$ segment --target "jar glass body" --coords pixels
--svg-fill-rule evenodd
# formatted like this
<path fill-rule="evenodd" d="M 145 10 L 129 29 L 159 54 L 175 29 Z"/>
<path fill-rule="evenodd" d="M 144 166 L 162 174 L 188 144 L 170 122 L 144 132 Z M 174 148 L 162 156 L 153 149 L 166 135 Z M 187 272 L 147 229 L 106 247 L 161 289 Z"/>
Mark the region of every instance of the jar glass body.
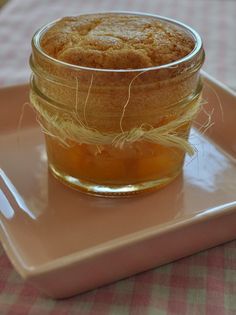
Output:
<path fill-rule="evenodd" d="M 49 168 L 55 176 L 65 183 L 87 193 L 115 196 L 132 194 L 161 187 L 173 180 L 182 170 L 185 154 L 185 150 L 173 144 L 163 142 L 162 138 L 158 141 L 158 132 L 166 126 L 180 118 L 196 104 L 200 102 L 202 86 L 199 71 L 204 59 L 204 53 L 200 39 L 193 30 L 186 29 L 196 43 L 195 48 L 191 55 L 172 64 L 146 69 L 125 70 L 95 69 L 70 65 L 53 59 L 45 54 L 40 48 L 40 39 L 50 24 L 37 32 L 34 36 L 32 43 L 32 53 L 30 62 L 33 73 L 31 83 L 31 101 L 37 112 L 45 134 Z M 192 121 L 187 120 L 175 127 L 173 136 L 187 140 Z M 170 23 L 176 23 L 176 27 L 186 28 L 176 22 L 166 20 Z M 152 136 L 156 132 L 154 141 Z"/>

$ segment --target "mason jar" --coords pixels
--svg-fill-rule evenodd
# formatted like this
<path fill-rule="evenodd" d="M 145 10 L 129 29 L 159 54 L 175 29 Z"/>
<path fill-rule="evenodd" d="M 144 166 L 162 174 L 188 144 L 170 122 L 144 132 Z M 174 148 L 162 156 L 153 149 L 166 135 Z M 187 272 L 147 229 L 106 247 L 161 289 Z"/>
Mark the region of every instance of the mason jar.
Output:
<path fill-rule="evenodd" d="M 32 72 L 30 98 L 45 136 L 49 170 L 55 177 L 64 183 L 79 190 L 90 194 L 110 196 L 130 195 L 163 187 L 175 179 L 182 170 L 185 154 L 193 154 L 194 150 L 188 141 L 188 137 L 191 124 L 201 106 L 202 83 L 199 71 L 204 61 L 204 52 L 201 38 L 192 28 L 174 20 L 165 17 L 150 15 L 154 18 L 183 32 L 194 41 L 194 48 L 189 54 L 182 58 L 170 63 L 148 68 L 132 69 L 108 69 L 92 68 L 71 64 L 55 59 L 44 52 L 41 46 L 41 38 L 56 22 L 49 23 L 38 30 L 32 38 L 32 53 L 30 60 Z M 151 16 L 144 14 L 138 14 L 146 17 Z M 138 13 L 124 13 L 132 15 Z M 123 14 L 118 12 L 114 14 Z"/>

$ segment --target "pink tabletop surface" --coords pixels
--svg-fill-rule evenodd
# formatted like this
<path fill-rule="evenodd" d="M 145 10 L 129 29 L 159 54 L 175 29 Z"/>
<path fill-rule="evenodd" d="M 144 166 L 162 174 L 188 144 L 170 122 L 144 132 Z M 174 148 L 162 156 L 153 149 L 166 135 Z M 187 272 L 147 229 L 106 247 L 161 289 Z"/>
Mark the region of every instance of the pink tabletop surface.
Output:
<path fill-rule="evenodd" d="M 13 269 L 1 246 L 0 247 L 0 314 L 19 315 L 53 314 L 58 315 L 88 314 L 92 315 L 107 314 L 161 315 L 168 314 L 193 315 L 197 314 L 202 315 L 207 314 L 212 315 L 236 314 L 236 241 L 228 243 L 167 265 L 66 300 L 57 301 L 46 298 L 30 285 L 24 282 Z M 28 58 L 31 50 L 30 41 L 35 30 L 43 24 L 62 16 L 79 14 L 84 12 L 122 10 L 142 11 L 171 17 L 182 21 L 192 26 L 202 35 L 207 55 L 205 70 L 231 87 L 236 89 L 236 1 L 232 0 L 135 0 L 85 0 L 49 0 L 45 1 L 29 0 L 11 0 L 0 12 L 0 86 L 22 83 L 28 81 L 30 71 L 28 65 Z"/>

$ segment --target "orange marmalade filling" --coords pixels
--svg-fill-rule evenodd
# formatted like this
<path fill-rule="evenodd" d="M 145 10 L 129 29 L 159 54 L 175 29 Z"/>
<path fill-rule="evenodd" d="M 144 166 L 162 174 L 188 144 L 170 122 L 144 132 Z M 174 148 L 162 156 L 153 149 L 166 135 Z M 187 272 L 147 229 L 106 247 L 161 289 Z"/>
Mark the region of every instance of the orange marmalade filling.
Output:
<path fill-rule="evenodd" d="M 155 18 L 135 15 L 119 14 L 95 14 L 64 18 L 58 21 L 45 32 L 41 39 L 41 48 L 48 55 L 60 61 L 75 65 L 100 69 L 139 69 L 167 64 L 180 59 L 189 54 L 194 48 L 194 40 L 179 28 Z M 123 148 L 118 148 L 111 144 L 102 145 L 86 144 L 70 141 L 68 146 L 63 145 L 57 138 L 46 134 L 46 141 L 49 163 L 50 167 L 58 174 L 70 176 L 74 178 L 98 184 L 111 186 L 135 184 L 164 179 L 173 179 L 181 170 L 184 158 L 184 152 L 179 149 L 145 141 L 139 141 L 125 144 Z M 158 77 L 153 74 L 145 74 L 145 78 L 140 78 L 136 81 L 140 87 L 136 86 L 135 92 L 131 92 L 130 99 L 124 119 L 125 130 L 138 126 L 142 123 L 149 124 L 153 127 L 161 126 L 174 119 L 175 115 L 169 115 L 155 114 L 155 109 L 165 105 L 177 103 L 189 94 L 196 83 L 196 79 L 186 79 L 174 81 L 166 75 L 166 79 L 158 83 Z M 128 80 L 124 79 L 124 87 L 122 80 L 118 81 L 119 87 L 113 81 L 113 74 L 108 73 L 99 79 L 94 74 L 93 85 L 90 90 L 90 80 L 82 82 L 82 90 L 78 84 L 76 98 L 84 104 L 86 103 L 88 124 L 93 128 L 105 132 L 118 132 L 121 112 L 128 95 Z M 72 106 L 75 95 L 71 96 L 63 87 L 53 87 L 47 82 L 42 82 L 43 89 L 50 94 L 50 97 L 59 102 L 68 103 Z M 176 131 L 187 140 L 190 124 L 188 123 Z M 148 117 L 144 122 L 142 117 Z"/>

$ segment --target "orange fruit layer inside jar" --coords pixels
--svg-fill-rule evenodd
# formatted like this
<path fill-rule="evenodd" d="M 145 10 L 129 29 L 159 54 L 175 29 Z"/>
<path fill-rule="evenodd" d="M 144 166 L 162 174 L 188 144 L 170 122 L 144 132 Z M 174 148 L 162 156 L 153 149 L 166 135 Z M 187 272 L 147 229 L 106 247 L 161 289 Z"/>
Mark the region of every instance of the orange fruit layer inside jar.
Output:
<path fill-rule="evenodd" d="M 142 142 L 130 146 L 124 149 L 117 149 L 108 145 L 98 148 L 94 145 L 78 144 L 74 144 L 72 148 L 65 148 L 57 140 L 47 137 L 47 147 L 48 155 L 51 166 L 59 172 L 73 177 L 103 185 L 110 185 L 135 184 L 147 181 L 161 179 L 164 177 L 171 177 L 178 174 L 182 165 L 184 154 L 178 150 L 173 148 L 166 148 L 160 145 Z"/>
<path fill-rule="evenodd" d="M 126 144 L 124 148 L 117 148 L 112 145 L 95 145 L 81 144 L 70 142 L 69 147 L 62 145 L 62 143 L 56 139 L 46 135 L 47 151 L 51 167 L 61 174 L 66 174 L 73 177 L 103 185 L 110 185 L 135 184 L 148 181 L 159 180 L 164 178 L 169 179 L 179 174 L 184 160 L 184 152 L 178 148 L 168 147 L 158 144 L 143 141 Z M 190 126 L 188 122 L 178 130 L 182 137 L 187 139 Z"/>

